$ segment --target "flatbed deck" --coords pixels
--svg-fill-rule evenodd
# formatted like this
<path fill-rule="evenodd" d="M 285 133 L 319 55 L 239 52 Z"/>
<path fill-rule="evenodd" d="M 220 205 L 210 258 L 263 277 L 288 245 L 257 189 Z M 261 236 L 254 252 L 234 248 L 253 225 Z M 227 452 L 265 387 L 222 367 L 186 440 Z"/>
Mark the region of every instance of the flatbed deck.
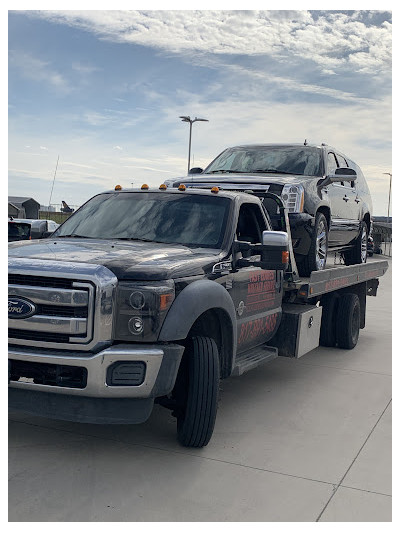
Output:
<path fill-rule="evenodd" d="M 284 289 L 286 293 L 290 292 L 294 293 L 297 298 L 303 301 L 312 298 L 337 290 L 345 288 L 363 282 L 368 282 L 384 275 L 388 268 L 388 262 L 385 260 L 369 261 L 367 263 L 349 266 L 339 265 L 327 265 L 326 270 L 312 272 L 310 277 L 306 278 L 302 277 L 295 281 L 284 281 Z M 367 290 L 367 294 L 374 294 Z"/>

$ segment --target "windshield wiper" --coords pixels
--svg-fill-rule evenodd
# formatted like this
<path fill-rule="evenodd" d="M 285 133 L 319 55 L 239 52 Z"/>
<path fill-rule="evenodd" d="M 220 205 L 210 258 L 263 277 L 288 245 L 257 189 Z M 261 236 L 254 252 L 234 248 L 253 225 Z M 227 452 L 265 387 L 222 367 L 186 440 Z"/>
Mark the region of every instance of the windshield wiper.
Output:
<path fill-rule="evenodd" d="M 152 239 L 141 238 L 135 237 L 113 237 L 109 239 L 111 239 L 131 241 L 152 242 L 159 242 L 161 241 L 156 241 Z"/>
<path fill-rule="evenodd" d="M 296 173 L 284 171 L 276 169 L 256 169 L 258 170 L 253 170 L 248 173 L 272 173 L 281 174 L 296 175 Z"/>
<path fill-rule="evenodd" d="M 249 173 L 246 171 L 236 170 L 218 169 L 205 173 L 206 174 L 223 173 L 245 173 L 243 174 Z"/>
<path fill-rule="evenodd" d="M 59 235 L 53 238 L 94 238 L 96 237 L 91 237 L 77 234 L 73 233 L 74 234 L 60 235 Z"/>

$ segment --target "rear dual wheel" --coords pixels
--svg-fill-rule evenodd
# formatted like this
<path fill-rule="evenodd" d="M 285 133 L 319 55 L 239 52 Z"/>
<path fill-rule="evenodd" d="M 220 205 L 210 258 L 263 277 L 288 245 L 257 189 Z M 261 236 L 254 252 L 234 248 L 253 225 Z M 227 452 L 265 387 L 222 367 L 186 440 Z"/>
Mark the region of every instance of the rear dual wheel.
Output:
<path fill-rule="evenodd" d="M 359 297 L 353 293 L 337 294 L 339 293 L 331 293 L 323 296 L 320 302 L 323 308 L 322 313 L 320 336 L 320 346 L 333 347 L 337 346 L 343 349 L 352 349 L 356 346 L 359 336 L 361 314 Z"/>

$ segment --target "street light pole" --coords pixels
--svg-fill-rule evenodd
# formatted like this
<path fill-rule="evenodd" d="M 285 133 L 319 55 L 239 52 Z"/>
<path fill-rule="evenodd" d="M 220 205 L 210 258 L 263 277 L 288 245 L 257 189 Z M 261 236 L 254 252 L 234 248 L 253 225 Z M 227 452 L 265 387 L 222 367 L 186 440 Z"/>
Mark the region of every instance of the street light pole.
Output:
<path fill-rule="evenodd" d="M 188 169 L 187 171 L 189 175 L 190 165 L 191 149 L 192 129 L 192 124 L 197 121 L 207 121 L 208 123 L 208 119 L 199 118 L 195 117 L 194 119 L 191 119 L 190 116 L 182 116 L 178 117 L 181 118 L 183 122 L 188 122 L 190 126 L 189 133 L 189 140 L 188 161 Z"/>
<path fill-rule="evenodd" d="M 389 213 L 390 209 L 391 193 L 392 174 L 393 173 L 386 172 L 382 174 L 385 174 L 390 176 L 389 192 L 388 203 L 387 220 L 388 224 L 389 222 Z"/>

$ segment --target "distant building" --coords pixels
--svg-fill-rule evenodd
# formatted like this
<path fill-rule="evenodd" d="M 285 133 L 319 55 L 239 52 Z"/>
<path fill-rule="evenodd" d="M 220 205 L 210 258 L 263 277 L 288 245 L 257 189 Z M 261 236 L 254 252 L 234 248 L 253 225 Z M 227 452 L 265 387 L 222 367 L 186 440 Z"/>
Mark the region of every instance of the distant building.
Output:
<path fill-rule="evenodd" d="M 8 196 L 8 216 L 11 216 L 15 218 L 21 218 L 38 219 L 39 215 L 40 203 L 30 197 L 24 197 Z"/>

